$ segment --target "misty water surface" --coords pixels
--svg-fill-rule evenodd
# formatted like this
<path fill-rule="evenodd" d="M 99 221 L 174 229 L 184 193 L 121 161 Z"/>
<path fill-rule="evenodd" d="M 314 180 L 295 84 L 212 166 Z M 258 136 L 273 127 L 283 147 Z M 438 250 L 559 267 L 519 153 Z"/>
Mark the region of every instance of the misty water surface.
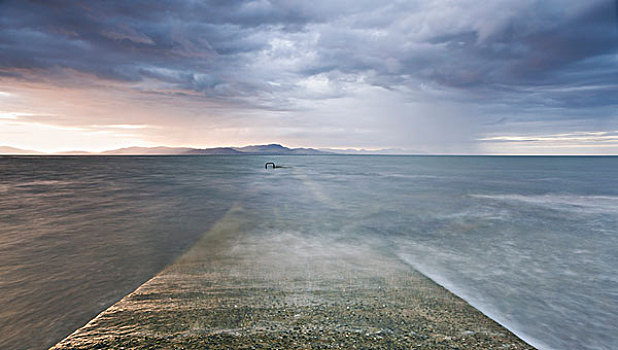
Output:
<path fill-rule="evenodd" d="M 46 349 L 172 262 L 232 206 L 253 207 L 283 205 L 266 229 L 282 235 L 325 237 L 347 244 L 367 244 L 397 256 L 463 298 L 540 349 L 615 349 L 618 345 L 615 316 L 618 312 L 618 258 L 618 159 L 610 157 L 453 157 L 367 156 L 166 156 L 154 157 L 0 157 L 0 349 Z M 264 163 L 271 160 L 290 168 L 265 170 Z"/>

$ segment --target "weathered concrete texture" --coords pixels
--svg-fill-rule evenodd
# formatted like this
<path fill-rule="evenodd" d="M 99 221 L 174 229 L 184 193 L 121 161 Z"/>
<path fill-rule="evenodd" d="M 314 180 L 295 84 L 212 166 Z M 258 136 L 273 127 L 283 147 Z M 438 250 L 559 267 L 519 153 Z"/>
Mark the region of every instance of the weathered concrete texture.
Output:
<path fill-rule="evenodd" d="M 281 232 L 268 235 L 252 233 L 242 209 L 235 209 L 229 213 L 197 244 L 177 262 L 130 294 L 51 349 L 257 349 L 261 348 L 306 349 L 533 349 L 531 347 L 460 299 L 409 267 L 396 258 L 369 246 Z"/>

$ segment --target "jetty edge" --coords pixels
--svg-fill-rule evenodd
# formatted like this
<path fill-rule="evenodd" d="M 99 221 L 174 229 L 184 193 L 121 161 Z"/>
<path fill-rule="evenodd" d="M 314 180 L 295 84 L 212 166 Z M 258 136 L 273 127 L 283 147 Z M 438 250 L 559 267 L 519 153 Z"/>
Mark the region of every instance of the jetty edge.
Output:
<path fill-rule="evenodd" d="M 176 262 L 113 305 L 50 349 L 54 350 L 103 349 L 266 349 L 535 349 L 509 331 L 454 295 L 397 258 L 365 245 L 346 242 L 325 241 L 323 237 L 304 237 L 293 233 L 251 234 L 255 220 L 248 220 L 244 208 L 234 207 Z"/>

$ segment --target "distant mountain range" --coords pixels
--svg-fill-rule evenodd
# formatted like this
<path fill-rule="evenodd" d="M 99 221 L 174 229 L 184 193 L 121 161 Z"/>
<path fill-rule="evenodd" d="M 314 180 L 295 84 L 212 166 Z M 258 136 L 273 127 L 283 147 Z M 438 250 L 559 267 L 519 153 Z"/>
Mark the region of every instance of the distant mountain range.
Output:
<path fill-rule="evenodd" d="M 309 148 L 290 148 L 277 144 L 269 144 L 267 145 L 254 145 L 242 147 L 228 147 L 206 148 L 202 149 L 198 148 L 176 147 L 129 147 L 106 151 L 98 153 L 94 152 L 75 151 L 52 153 L 60 155 L 258 155 L 262 154 L 275 155 L 305 155 L 328 154 L 335 153 Z M 0 146 L 0 154 L 10 155 L 39 154 L 49 154 L 40 152 L 20 149 L 6 146 Z"/>
<path fill-rule="evenodd" d="M 0 146 L 0 155 L 110 155 L 244 155 L 307 155 L 330 154 L 343 154 L 372 155 L 389 154 L 393 155 L 398 154 L 411 154 L 412 152 L 402 149 L 397 149 L 393 148 L 372 150 L 358 149 L 337 149 L 323 148 L 319 149 L 309 148 L 290 148 L 277 144 L 268 144 L 266 145 L 253 145 L 241 147 L 192 148 L 188 147 L 167 147 L 163 146 L 155 147 L 131 147 L 123 148 L 101 152 L 73 151 L 50 153 L 28 150 L 7 146 Z M 413 152 L 416 154 L 423 154 L 418 152 Z"/>
<path fill-rule="evenodd" d="M 21 149 L 13 147 L 7 146 L 0 146 L 0 154 L 12 155 L 25 154 L 41 154 L 41 152 L 34 151 Z"/>

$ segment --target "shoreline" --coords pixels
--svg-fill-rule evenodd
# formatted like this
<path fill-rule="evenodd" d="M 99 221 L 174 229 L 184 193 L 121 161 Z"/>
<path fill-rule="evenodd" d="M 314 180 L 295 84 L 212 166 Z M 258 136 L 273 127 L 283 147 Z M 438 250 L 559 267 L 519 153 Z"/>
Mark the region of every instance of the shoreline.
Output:
<path fill-rule="evenodd" d="M 181 258 L 54 346 L 53 350 L 104 348 L 146 349 L 155 348 L 292 348 L 477 349 L 535 349 L 454 294 L 414 269 L 397 257 L 385 254 L 366 245 L 330 240 L 323 237 L 305 237 L 289 233 L 251 234 L 253 221 L 247 219 L 248 212 L 238 207 L 231 210 Z"/>

